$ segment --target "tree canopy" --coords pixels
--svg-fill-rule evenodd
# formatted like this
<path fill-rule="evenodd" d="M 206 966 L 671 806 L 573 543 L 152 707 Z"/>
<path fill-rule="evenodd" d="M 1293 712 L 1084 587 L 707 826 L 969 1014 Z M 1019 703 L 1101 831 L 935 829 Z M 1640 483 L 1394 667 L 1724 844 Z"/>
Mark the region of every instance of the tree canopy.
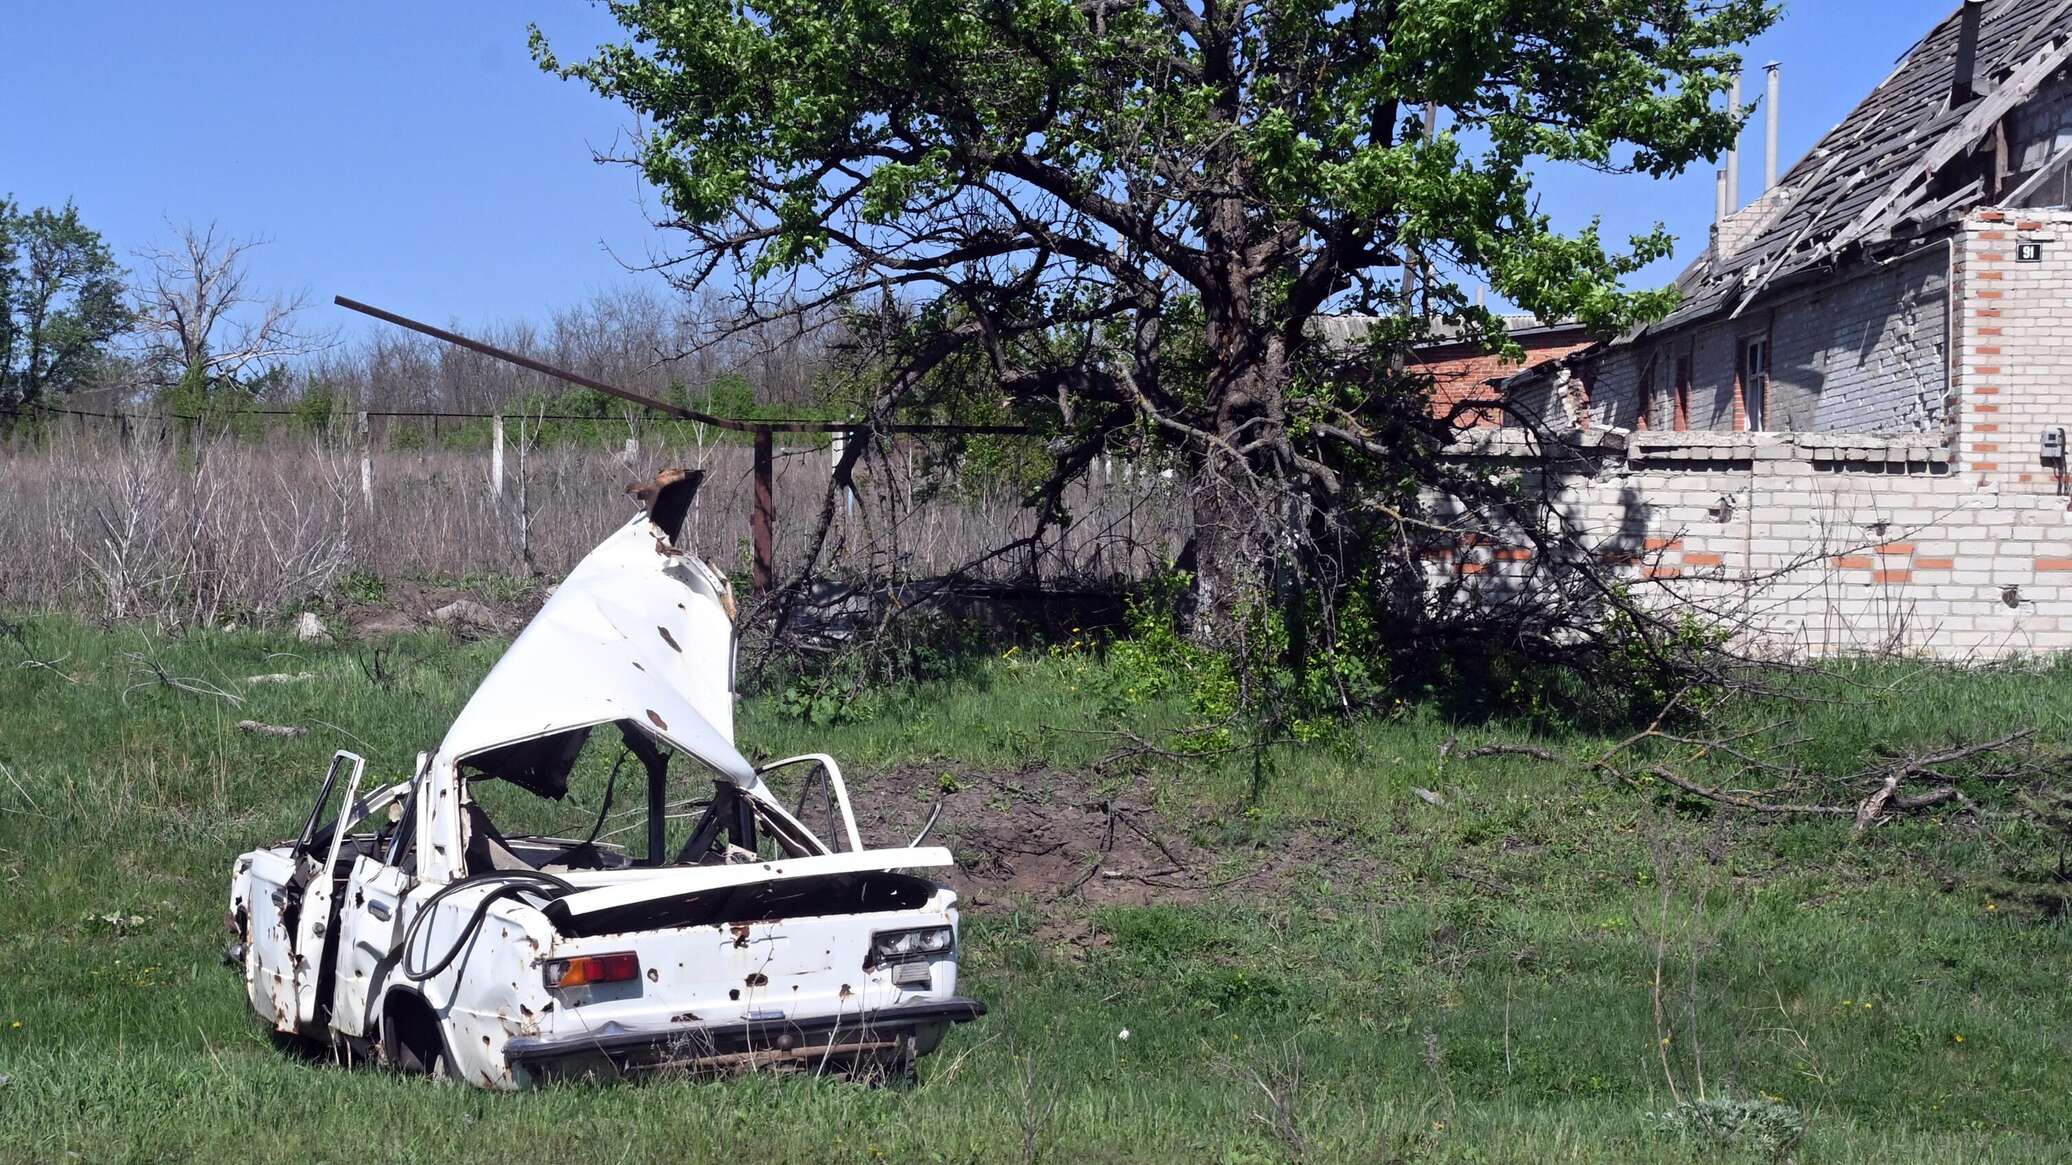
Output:
<path fill-rule="evenodd" d="M 1066 521 L 1058 486 L 1119 441 L 1179 459 L 1194 493 L 1191 566 L 1206 627 L 1223 629 L 1285 569 L 1343 586 L 1376 512 L 1397 513 L 1440 473 L 1422 387 L 1392 358 L 1440 321 L 1501 347 L 1502 322 L 1462 290 L 1471 279 L 1543 319 L 1579 319 L 1607 334 L 1670 308 L 1673 291 L 1623 289 L 1621 280 L 1669 250 L 1661 229 L 1613 246 L 1593 224 L 1565 233 L 1536 204 L 1534 171 L 1555 164 L 1662 177 L 1727 148 L 1743 117 L 1716 101 L 1741 63 L 1734 48 L 1776 17 L 1761 0 L 611 0 L 608 7 L 630 38 L 564 64 L 535 29 L 537 61 L 631 108 L 645 127 L 632 160 L 659 190 L 688 245 L 662 267 L 682 286 L 725 286 L 766 312 L 842 305 L 881 322 L 881 411 L 889 413 L 957 360 L 974 361 L 1022 417 L 1051 431 L 1059 473 L 1031 498 L 1049 521 Z M 1377 317 L 1357 351 L 1328 343 L 1313 321 L 1329 311 Z"/>
<path fill-rule="evenodd" d="M 109 342 L 131 328 L 133 316 L 125 304 L 121 270 L 99 234 L 82 223 L 72 202 L 55 211 L 43 207 L 24 213 L 12 199 L 0 198 L 0 406 L 15 408 L 62 395 L 87 383 L 99 368 Z"/>

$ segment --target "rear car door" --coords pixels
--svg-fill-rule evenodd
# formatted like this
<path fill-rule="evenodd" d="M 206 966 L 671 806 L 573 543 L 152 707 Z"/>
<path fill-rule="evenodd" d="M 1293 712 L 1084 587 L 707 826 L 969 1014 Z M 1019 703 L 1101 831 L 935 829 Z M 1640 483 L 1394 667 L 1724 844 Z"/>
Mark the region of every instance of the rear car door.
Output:
<path fill-rule="evenodd" d="M 397 829 L 383 851 L 357 859 L 347 883 L 339 915 L 336 987 L 331 1026 L 345 1035 L 366 1037 L 375 1029 L 371 1008 L 388 976 L 393 973 L 405 923 L 405 899 L 417 882 L 417 838 L 427 757 L 419 753 L 416 776 L 402 804 Z"/>

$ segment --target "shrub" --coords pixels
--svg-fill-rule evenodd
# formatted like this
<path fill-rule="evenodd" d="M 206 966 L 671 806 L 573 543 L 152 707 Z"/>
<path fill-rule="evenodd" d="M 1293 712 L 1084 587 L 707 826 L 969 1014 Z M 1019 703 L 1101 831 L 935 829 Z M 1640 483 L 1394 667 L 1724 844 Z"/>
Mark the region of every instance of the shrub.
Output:
<path fill-rule="evenodd" d="M 1699 1153 L 1733 1151 L 1752 1153 L 1773 1159 L 1782 1158 L 1802 1141 L 1808 1128 L 1805 1115 L 1789 1105 L 1762 1098 L 1722 1097 L 1680 1102 L 1674 1109 L 1649 1116 L 1652 1129 Z"/>

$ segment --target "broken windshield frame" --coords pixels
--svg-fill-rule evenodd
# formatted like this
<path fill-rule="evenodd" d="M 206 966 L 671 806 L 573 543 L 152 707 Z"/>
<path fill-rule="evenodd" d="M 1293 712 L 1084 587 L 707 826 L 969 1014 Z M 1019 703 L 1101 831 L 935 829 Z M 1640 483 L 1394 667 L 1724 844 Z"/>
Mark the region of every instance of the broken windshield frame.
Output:
<path fill-rule="evenodd" d="M 694 754 L 669 746 L 632 720 L 622 719 L 568 729 L 484 751 L 457 762 L 468 790 L 461 803 L 468 830 L 463 856 L 469 874 L 492 869 L 582 870 L 649 869 L 822 855 L 860 847 L 845 791 L 831 757 L 789 758 L 760 772 L 816 760 L 827 775 L 802 787 L 819 791 L 830 808 L 840 807 L 823 833 L 805 824 L 760 783 L 748 790 Z M 617 742 L 594 731 L 608 725 L 619 730 Z"/>

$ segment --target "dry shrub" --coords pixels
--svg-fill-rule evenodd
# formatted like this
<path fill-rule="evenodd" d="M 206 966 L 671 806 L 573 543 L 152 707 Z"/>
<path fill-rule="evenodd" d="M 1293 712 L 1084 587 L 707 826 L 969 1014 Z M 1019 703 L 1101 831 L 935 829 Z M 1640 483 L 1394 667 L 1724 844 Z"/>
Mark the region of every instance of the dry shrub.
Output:
<path fill-rule="evenodd" d="M 362 444 L 350 434 L 313 435 L 275 417 L 257 434 L 184 435 L 177 423 L 140 422 L 120 432 L 112 423 L 72 418 L 0 445 L 0 605 L 65 610 L 105 618 L 147 617 L 178 626 L 275 613 L 322 595 L 347 571 L 366 571 L 388 578 L 456 579 L 527 574 L 559 577 L 634 510 L 624 487 L 670 465 L 707 469 L 708 477 L 686 529 L 691 546 L 733 572 L 748 570 L 753 489 L 751 450 L 696 425 L 654 426 L 643 432 L 635 454 L 572 442 L 535 448 L 522 421 L 510 419 L 503 489 L 492 490 L 487 451 L 390 447 L 377 432 L 369 459 L 372 501 L 361 497 Z M 856 499 L 840 506 L 824 570 L 850 579 L 886 581 L 931 577 L 960 569 L 1034 524 L 1013 484 L 964 481 L 916 443 L 883 445 L 858 471 Z M 995 580 L 1082 581 L 1142 577 L 1176 553 L 1179 523 L 1171 485 L 1155 473 L 1127 471 L 1120 464 L 1079 486 L 1073 502 L 1080 519 L 1030 554 L 987 561 L 974 575 Z M 829 488 L 830 450 L 823 438 L 779 445 L 774 469 L 778 578 L 797 577 Z"/>

